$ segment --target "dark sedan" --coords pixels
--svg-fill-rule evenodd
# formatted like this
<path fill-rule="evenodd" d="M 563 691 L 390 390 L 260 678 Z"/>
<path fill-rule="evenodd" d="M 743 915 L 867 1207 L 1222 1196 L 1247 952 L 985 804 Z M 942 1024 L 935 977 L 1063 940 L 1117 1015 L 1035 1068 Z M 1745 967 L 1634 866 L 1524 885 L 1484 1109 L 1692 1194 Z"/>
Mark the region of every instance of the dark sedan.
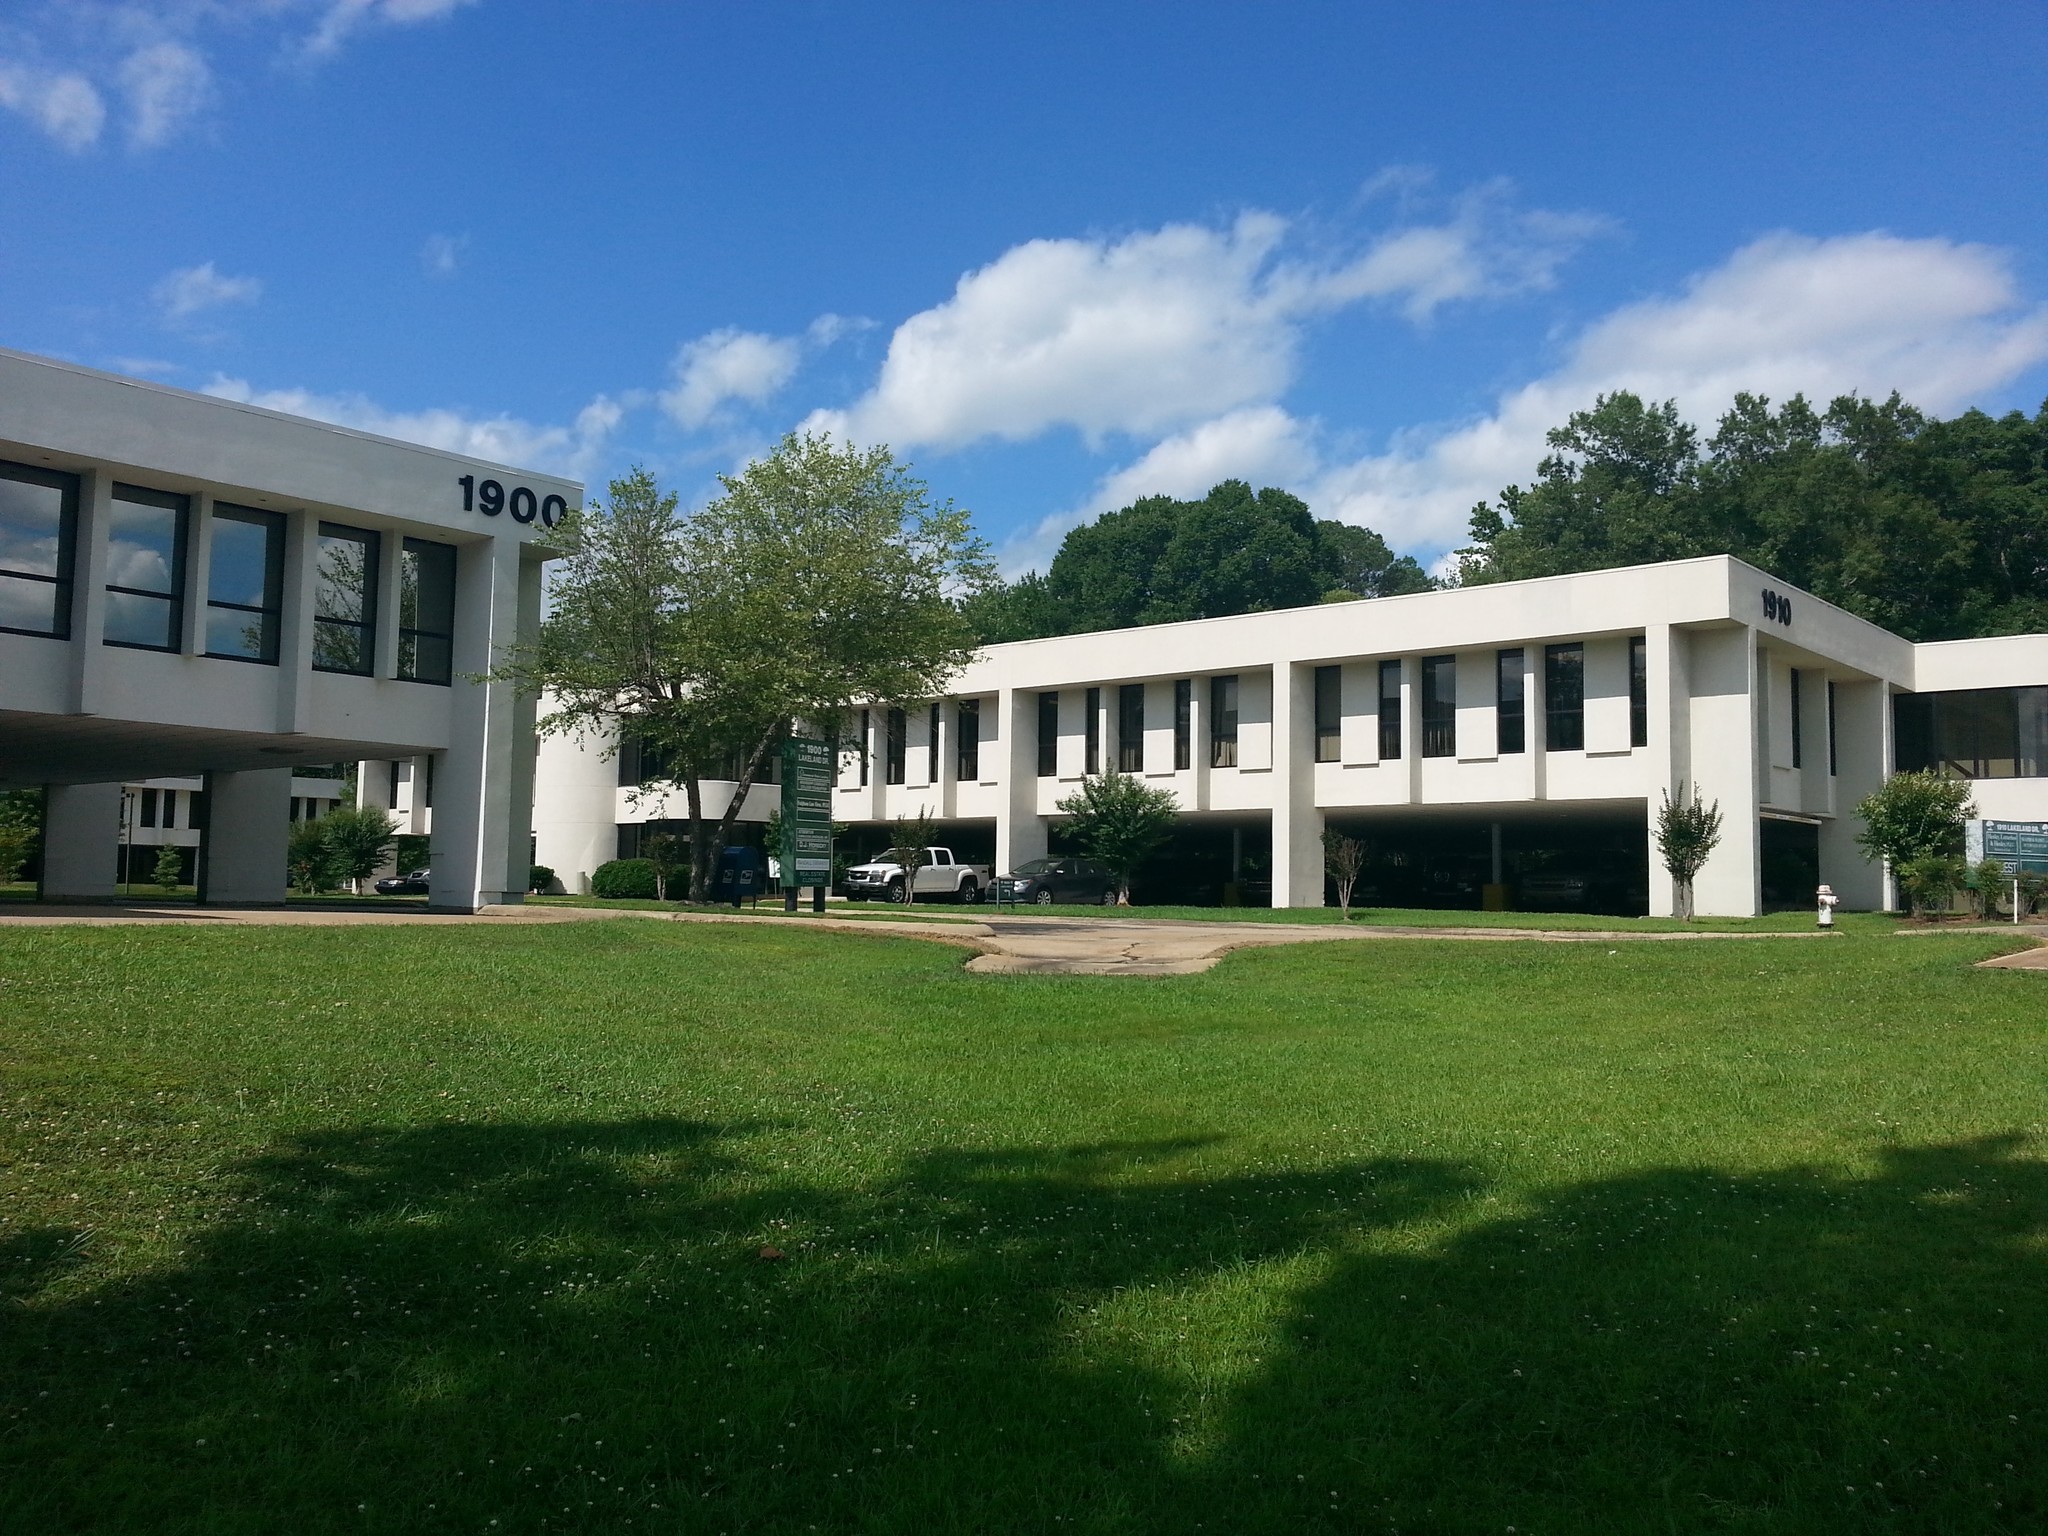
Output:
<path fill-rule="evenodd" d="M 416 872 L 377 880 L 374 885 L 375 892 L 380 895 L 429 895 L 430 870 L 422 869 Z"/>
<path fill-rule="evenodd" d="M 1043 905 L 1066 903 L 1114 905 L 1118 893 L 1114 876 L 1105 866 L 1089 858 L 1040 858 L 1021 864 L 1014 873 L 998 878 L 990 895 L 993 899 Z"/>

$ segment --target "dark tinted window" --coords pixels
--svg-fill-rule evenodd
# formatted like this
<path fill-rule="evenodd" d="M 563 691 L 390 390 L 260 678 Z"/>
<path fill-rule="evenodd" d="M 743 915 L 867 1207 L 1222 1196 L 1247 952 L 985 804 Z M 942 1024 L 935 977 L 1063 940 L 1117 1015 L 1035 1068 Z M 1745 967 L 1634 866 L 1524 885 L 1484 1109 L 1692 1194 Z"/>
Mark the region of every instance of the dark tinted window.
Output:
<path fill-rule="evenodd" d="M 379 539 L 376 533 L 322 522 L 318 530 L 315 583 L 313 666 L 317 670 L 367 675 L 373 670 L 375 609 Z"/>
<path fill-rule="evenodd" d="M 1038 694 L 1037 717 L 1037 772 L 1039 777 L 1052 777 L 1057 775 L 1057 758 L 1059 694 L 1053 691 Z"/>
<path fill-rule="evenodd" d="M 1402 663 L 1397 659 L 1381 661 L 1379 668 L 1379 696 L 1378 717 L 1379 757 L 1383 760 L 1399 759 L 1402 755 Z"/>
<path fill-rule="evenodd" d="M 1524 652 L 1520 647 L 1500 650 L 1497 655 L 1497 750 L 1501 755 L 1518 754 L 1526 751 Z"/>
<path fill-rule="evenodd" d="M 1316 667 L 1314 675 L 1315 762 L 1335 762 L 1341 759 L 1341 667 L 1332 665 Z"/>
<path fill-rule="evenodd" d="M 1085 753 L 1084 772 L 1089 775 L 1099 774 L 1101 770 L 1101 691 L 1099 687 L 1092 687 L 1086 690 L 1084 731 Z"/>
<path fill-rule="evenodd" d="M 1933 769 L 1962 778 L 2048 777 L 2048 687 L 1967 690 L 1895 696 L 1895 762 L 1900 771 Z"/>
<path fill-rule="evenodd" d="M 1545 658 L 1546 749 L 1551 751 L 1582 750 L 1584 745 L 1584 654 L 1583 643 L 1547 645 Z"/>
<path fill-rule="evenodd" d="M 275 664 L 278 659 L 278 630 L 281 611 L 285 520 L 281 514 L 218 504 L 212 515 L 208 565 L 206 653 L 212 656 Z"/>
<path fill-rule="evenodd" d="M 1210 731 L 1212 767 L 1236 767 L 1238 760 L 1238 678 L 1235 674 L 1211 678 Z"/>
<path fill-rule="evenodd" d="M 1180 679 L 1175 682 L 1174 751 L 1174 766 L 1176 771 L 1184 771 L 1192 767 L 1192 679 Z"/>
<path fill-rule="evenodd" d="M 1119 688 L 1119 704 L 1118 765 L 1121 772 L 1140 773 L 1144 769 L 1145 689 L 1144 684 L 1126 684 Z"/>
<path fill-rule="evenodd" d="M 1427 757 L 1450 757 L 1456 755 L 1456 660 L 1451 655 L 1425 658 L 1422 664 L 1422 756 Z"/>
<path fill-rule="evenodd" d="M 1648 745 L 1647 716 L 1648 710 L 1646 636 L 1632 636 L 1629 642 L 1629 672 L 1631 739 L 1632 748 Z M 1798 674 L 1793 673 L 1794 719 L 1794 766 L 1798 766 L 1799 727 L 1797 723 L 1798 697 Z"/>
<path fill-rule="evenodd" d="M 59 638 L 69 635 L 70 591 L 78 489 L 77 477 L 11 464 L 0 464 L 0 629 Z"/>
<path fill-rule="evenodd" d="M 173 651 L 181 646 L 187 506 L 186 497 L 118 484 L 113 490 L 107 559 L 107 603 L 103 639 L 109 644 Z"/>
<path fill-rule="evenodd" d="M 966 699 L 958 702 L 956 720 L 957 748 L 956 774 L 960 781 L 969 782 L 979 780 L 979 732 L 980 700 Z"/>
<path fill-rule="evenodd" d="M 452 681 L 452 648 L 457 552 L 452 545 L 406 537 L 401 548 L 398 676 L 402 679 L 445 685 Z"/>

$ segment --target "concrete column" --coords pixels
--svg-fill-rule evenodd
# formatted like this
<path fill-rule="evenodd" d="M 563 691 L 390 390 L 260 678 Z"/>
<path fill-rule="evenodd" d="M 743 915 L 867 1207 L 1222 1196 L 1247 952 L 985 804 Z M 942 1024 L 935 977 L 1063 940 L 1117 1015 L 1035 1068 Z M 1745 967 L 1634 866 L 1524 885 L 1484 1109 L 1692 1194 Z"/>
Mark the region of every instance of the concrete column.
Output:
<path fill-rule="evenodd" d="M 112 510 L 112 475 L 104 469 L 89 469 L 81 475 L 73 558 L 69 629 L 72 665 L 72 713 L 97 715 L 106 660 L 104 643 L 105 589 Z"/>
<path fill-rule="evenodd" d="M 1313 668 L 1282 662 L 1273 667 L 1271 725 L 1272 767 L 1272 902 L 1275 907 L 1318 907 L 1324 905 L 1324 882 L 1321 840 L 1324 818 L 1314 796 L 1313 727 Z"/>
<path fill-rule="evenodd" d="M 310 708 L 310 685 L 314 638 L 314 611 L 318 553 L 317 520 L 311 513 L 297 512 L 287 515 L 283 567 L 278 676 L 278 731 L 286 733 L 303 733 Z"/>
<path fill-rule="evenodd" d="M 50 902 L 102 902 L 114 900 L 117 885 L 122 799 L 120 782 L 82 785 L 54 785 L 46 786 L 39 899 Z"/>
<path fill-rule="evenodd" d="M 1648 843 L 1648 914 L 1654 916 L 1673 916 L 1676 911 L 1676 889 L 1656 848 L 1655 833 L 1665 794 L 1677 799 L 1689 774 L 1689 696 L 1687 636 L 1666 625 L 1651 625 L 1644 634 L 1647 681 L 1647 744 L 1640 752 L 1644 765 Z"/>
<path fill-rule="evenodd" d="M 522 901 L 528 890 L 534 857 L 534 798 L 538 759 L 538 695 L 517 689 L 510 698 L 511 734 L 507 796 L 507 860 L 504 885 L 509 900 Z M 520 548 L 517 585 L 516 635 L 537 636 L 541 617 L 543 566 L 537 555 Z"/>
<path fill-rule="evenodd" d="M 206 607 L 209 591 L 214 497 L 201 491 L 192 497 L 188 517 L 187 568 L 185 574 L 185 600 L 179 648 L 187 655 L 202 655 L 206 649 Z"/>
<path fill-rule="evenodd" d="M 401 567 L 403 536 L 395 531 L 385 530 L 380 534 L 378 569 L 373 575 L 375 598 L 375 621 L 373 641 L 373 676 L 383 679 L 395 679 L 398 674 L 402 576 Z"/>
<path fill-rule="evenodd" d="M 1757 707 L 1758 655 L 1754 631 L 1743 625 L 1691 632 L 1689 721 L 1691 782 L 1703 800 L 1720 805 L 1723 821 L 1721 842 L 1695 881 L 1695 909 L 1700 915 L 1753 916 L 1761 910 L 1760 810 L 1762 791 Z"/>
<path fill-rule="evenodd" d="M 197 877 L 198 899 L 202 904 L 233 906 L 281 906 L 286 898 L 288 881 L 287 860 L 293 775 L 289 768 L 228 773 L 217 772 L 206 774 L 206 825 L 203 831 Z"/>
<path fill-rule="evenodd" d="M 1819 826 L 1820 880 L 1832 887 L 1846 909 L 1881 910 L 1888 908 L 1889 884 L 1882 861 L 1866 860 L 1855 840 L 1863 826 L 1853 811 L 1857 803 L 1883 785 L 1891 762 L 1890 707 L 1887 687 L 1883 682 L 1838 680 L 1835 685 L 1836 776 L 1832 786 L 1834 815 Z"/>
<path fill-rule="evenodd" d="M 1037 813 L 1038 780 L 1036 773 L 1036 690 L 1004 689 L 994 699 L 998 718 L 997 750 L 1002 754 L 1001 781 L 997 804 L 995 874 L 1012 873 L 1020 864 L 1045 855 L 1048 844 L 1047 824 Z"/>
<path fill-rule="evenodd" d="M 508 883 L 515 850 L 524 859 L 530 823 L 531 767 L 530 704 L 523 710 L 510 682 L 471 680 L 499 664 L 516 638 L 524 585 L 520 545 L 508 538 L 463 545 L 458 548 L 450 747 L 435 756 L 429 908 L 469 913 L 485 906 L 523 901 L 525 880 Z M 519 730 L 522 718 L 530 725 L 527 734 Z"/>

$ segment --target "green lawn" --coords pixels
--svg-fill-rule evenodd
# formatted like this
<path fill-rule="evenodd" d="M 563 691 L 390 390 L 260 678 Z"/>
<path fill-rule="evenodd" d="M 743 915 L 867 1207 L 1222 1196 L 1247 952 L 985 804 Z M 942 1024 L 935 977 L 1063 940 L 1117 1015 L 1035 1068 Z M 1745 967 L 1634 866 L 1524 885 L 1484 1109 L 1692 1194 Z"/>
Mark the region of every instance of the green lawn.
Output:
<path fill-rule="evenodd" d="M 1830 944 L 1478 945 L 1404 941 L 1241 952 L 1207 975 L 1159 980 L 969 976 L 958 952 L 900 937 L 624 921 L 504 928 L 119 928 L 0 931 L 0 1501 L 9 1531 L 281 1532 L 628 1530 L 739 1532 L 2040 1532 L 2048 1519 L 2048 975 L 1968 969 L 2010 940 L 1852 933 Z"/>

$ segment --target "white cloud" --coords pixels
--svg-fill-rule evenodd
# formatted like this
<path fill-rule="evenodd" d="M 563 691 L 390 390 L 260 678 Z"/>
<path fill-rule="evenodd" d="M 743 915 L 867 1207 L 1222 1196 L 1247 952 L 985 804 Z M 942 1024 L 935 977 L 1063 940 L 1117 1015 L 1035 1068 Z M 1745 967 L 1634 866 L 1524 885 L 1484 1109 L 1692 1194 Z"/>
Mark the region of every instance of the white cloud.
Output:
<path fill-rule="evenodd" d="M 1224 228 L 1176 224 L 1114 240 L 1042 239 L 1020 245 L 960 279 L 951 298 L 898 326 L 874 389 L 843 411 L 816 413 L 808 425 L 858 440 L 949 449 L 988 437 L 1022 441 L 1059 425 L 1078 429 L 1091 444 L 1114 432 L 1152 436 L 1279 396 L 1293 380 L 1302 323 L 1316 315 L 1363 301 L 1385 301 L 1420 321 L 1450 301 L 1495 296 L 1549 284 L 1558 266 L 1603 224 L 1585 217 L 1515 211 L 1500 184 L 1465 195 L 1442 222 L 1399 227 L 1342 260 L 1287 256 L 1291 226 L 1276 214 L 1253 211 Z"/>
<path fill-rule="evenodd" d="M 1680 293 L 1623 306 L 1580 333 L 1557 371 L 1504 394 L 1489 414 L 1458 427 L 1404 432 L 1387 451 L 1328 469 L 1305 488 L 1319 514 L 1371 525 L 1400 547 L 1436 551 L 1464 542 L 1469 509 L 1511 483 L 1528 482 L 1546 449 L 1544 433 L 1602 394 L 1626 388 L 1653 402 L 1675 397 L 1686 416 L 1707 428 L 1742 390 L 1782 399 L 1801 391 L 1820 402 L 1851 390 L 1882 397 L 1894 390 L 1934 413 L 1951 413 L 2048 358 L 2048 308 L 2024 302 L 2006 254 L 1980 245 L 1870 233 L 1823 239 L 1781 233 L 1754 241 L 1720 266 L 1691 278 Z"/>
<path fill-rule="evenodd" d="M 789 382 L 801 360 L 802 346 L 798 339 L 728 328 L 709 333 L 684 344 L 673 361 L 673 385 L 660 396 L 662 407 L 671 418 L 686 429 L 697 430 L 709 424 L 728 401 L 763 402 Z M 813 324 L 814 334 L 825 321 L 837 322 L 840 317 L 828 316 Z"/>
<path fill-rule="evenodd" d="M 454 236 L 437 233 L 428 236 L 422 246 L 420 258 L 422 268 L 429 276 L 442 277 L 452 276 L 458 269 L 468 246 L 468 236 Z"/>
<path fill-rule="evenodd" d="M 1029 569 L 1045 569 L 1066 531 L 1096 516 L 1149 495 L 1199 498 L 1221 481 L 1236 477 L 1256 486 L 1299 483 L 1319 467 L 1311 427 L 1274 405 L 1243 408 L 1162 440 L 1136 461 L 1104 477 L 1081 506 L 1047 518 L 1003 548 L 998 558 L 1011 577 Z"/>
<path fill-rule="evenodd" d="M 104 126 L 107 111 L 99 90 L 83 75 L 72 71 L 51 70 L 0 60 L 0 105 L 20 113 L 64 148 L 78 153 L 96 144 Z"/>
<path fill-rule="evenodd" d="M 575 478 L 587 478 L 624 415 L 624 405 L 608 396 L 598 395 L 567 425 L 536 425 L 505 414 L 481 419 L 447 409 L 393 412 L 360 395 L 323 395 L 302 389 L 256 390 L 245 380 L 218 376 L 203 391 L 209 395 L 517 467 L 561 473 Z"/>
<path fill-rule="evenodd" d="M 331 53 L 359 29 L 375 25 L 406 25 L 441 19 L 477 0 L 329 0 L 319 23 L 306 44 L 306 51 L 314 55 Z"/>
<path fill-rule="evenodd" d="M 144 149 L 170 141 L 188 120 L 209 107 L 213 97 L 213 76 L 203 56 L 184 44 L 165 41 L 137 49 L 120 65 L 120 80 L 130 102 L 129 136 L 133 144 Z"/>
<path fill-rule="evenodd" d="M 261 297 L 262 285 L 257 278 L 224 276 L 218 272 L 214 262 L 209 261 L 200 265 L 173 271 L 155 285 L 151 295 L 162 309 L 167 320 L 174 322 L 185 320 L 204 311 L 231 304 L 249 304 Z"/>

